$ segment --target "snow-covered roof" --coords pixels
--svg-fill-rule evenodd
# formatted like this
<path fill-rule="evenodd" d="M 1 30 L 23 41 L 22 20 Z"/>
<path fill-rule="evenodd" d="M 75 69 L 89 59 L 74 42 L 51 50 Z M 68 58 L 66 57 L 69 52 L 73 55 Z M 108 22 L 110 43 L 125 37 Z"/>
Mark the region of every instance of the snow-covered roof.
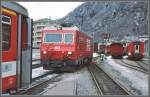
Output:
<path fill-rule="evenodd" d="M 75 26 L 73 27 L 58 27 L 52 26 L 50 27 L 46 27 L 42 30 L 60 30 L 58 29 L 65 30 L 79 30 L 79 28 Z"/>

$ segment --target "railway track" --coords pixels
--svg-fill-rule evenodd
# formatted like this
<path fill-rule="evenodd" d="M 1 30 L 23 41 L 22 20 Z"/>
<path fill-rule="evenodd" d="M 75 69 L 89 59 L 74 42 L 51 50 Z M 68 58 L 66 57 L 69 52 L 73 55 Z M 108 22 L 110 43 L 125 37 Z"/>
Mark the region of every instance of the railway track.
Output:
<path fill-rule="evenodd" d="M 55 74 L 53 77 L 47 78 L 48 77 L 42 78 L 43 80 L 38 82 L 35 84 L 34 84 L 23 90 L 21 90 L 14 95 L 31 95 L 42 94 L 43 92 L 44 91 L 45 91 L 47 86 L 51 83 L 52 83 L 52 81 L 56 79 L 58 77 L 62 75 L 63 74 Z"/>
<path fill-rule="evenodd" d="M 89 72 L 90 72 L 93 79 L 97 87 L 100 94 L 101 95 L 134 95 L 131 91 L 127 91 L 129 90 L 127 89 L 117 82 L 116 81 L 115 79 L 114 79 L 109 75 L 103 71 L 100 67 L 95 64 L 92 64 L 92 67 L 91 64 L 88 68 Z"/>
<path fill-rule="evenodd" d="M 139 71 L 143 73 L 148 74 L 148 69 L 145 68 L 143 68 L 143 66 L 142 65 L 139 65 L 139 63 L 137 63 L 137 65 L 130 64 L 126 62 L 124 60 L 115 60 L 117 63 L 119 63 L 120 65 L 126 66 L 126 67 L 136 70 L 136 71 Z M 137 66 L 138 65 L 138 66 Z"/>
<path fill-rule="evenodd" d="M 142 61 L 134 61 L 143 68 L 147 69 L 148 71 L 148 64 Z"/>
<path fill-rule="evenodd" d="M 98 82 L 94 76 L 95 75 L 91 72 L 93 71 L 90 71 L 89 67 L 88 69 L 91 75 L 96 86 L 100 95 L 103 96 L 104 95 L 100 87 L 99 86 Z"/>
<path fill-rule="evenodd" d="M 139 61 L 143 64 L 147 65 L 149 64 L 143 61 Z"/>

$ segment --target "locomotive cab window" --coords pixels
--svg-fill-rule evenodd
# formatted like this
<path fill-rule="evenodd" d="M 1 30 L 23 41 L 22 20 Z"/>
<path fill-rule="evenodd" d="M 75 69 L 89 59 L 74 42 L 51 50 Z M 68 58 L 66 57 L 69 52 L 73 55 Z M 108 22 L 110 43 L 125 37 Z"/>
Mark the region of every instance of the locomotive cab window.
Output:
<path fill-rule="evenodd" d="M 67 43 L 72 43 L 73 41 L 73 34 L 64 34 L 64 42 Z"/>
<path fill-rule="evenodd" d="M 4 51 L 8 51 L 10 49 L 10 45 L 11 31 L 11 18 L 7 16 L 2 15 L 2 32 L 3 36 L 2 43 L 2 50 Z"/>
<path fill-rule="evenodd" d="M 62 42 L 62 34 L 45 34 L 44 41 L 44 42 L 53 43 L 58 43 Z"/>

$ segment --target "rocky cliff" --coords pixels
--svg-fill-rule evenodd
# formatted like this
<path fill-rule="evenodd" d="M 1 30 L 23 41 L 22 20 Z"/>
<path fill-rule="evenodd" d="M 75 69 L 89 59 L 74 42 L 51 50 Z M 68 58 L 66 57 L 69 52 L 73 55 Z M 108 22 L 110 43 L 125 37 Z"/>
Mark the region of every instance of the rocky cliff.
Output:
<path fill-rule="evenodd" d="M 110 33 L 111 38 L 121 39 L 125 37 L 125 35 L 135 36 L 142 35 L 148 35 L 148 14 L 147 16 L 148 3 L 146 2 L 137 2 L 133 1 L 129 2 L 109 2 L 95 1 L 93 2 L 86 2 L 84 3 L 80 6 L 75 9 L 66 16 L 58 21 L 62 23 L 66 26 L 76 26 L 80 28 L 80 30 L 91 35 L 94 33 L 94 36 L 96 40 L 100 40 L 101 38 L 101 34 L 107 32 L 105 33 Z"/>

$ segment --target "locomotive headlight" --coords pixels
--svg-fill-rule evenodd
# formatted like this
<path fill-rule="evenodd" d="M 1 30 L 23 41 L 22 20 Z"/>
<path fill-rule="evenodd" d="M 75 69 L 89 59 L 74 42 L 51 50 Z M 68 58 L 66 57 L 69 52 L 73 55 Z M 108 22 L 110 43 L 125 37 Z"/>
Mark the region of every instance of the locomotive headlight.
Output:
<path fill-rule="evenodd" d="M 47 54 L 47 51 L 43 51 L 43 54 Z"/>
<path fill-rule="evenodd" d="M 72 52 L 68 52 L 68 54 L 72 54 Z"/>
<path fill-rule="evenodd" d="M 131 55 L 131 52 L 129 52 L 128 55 Z"/>

